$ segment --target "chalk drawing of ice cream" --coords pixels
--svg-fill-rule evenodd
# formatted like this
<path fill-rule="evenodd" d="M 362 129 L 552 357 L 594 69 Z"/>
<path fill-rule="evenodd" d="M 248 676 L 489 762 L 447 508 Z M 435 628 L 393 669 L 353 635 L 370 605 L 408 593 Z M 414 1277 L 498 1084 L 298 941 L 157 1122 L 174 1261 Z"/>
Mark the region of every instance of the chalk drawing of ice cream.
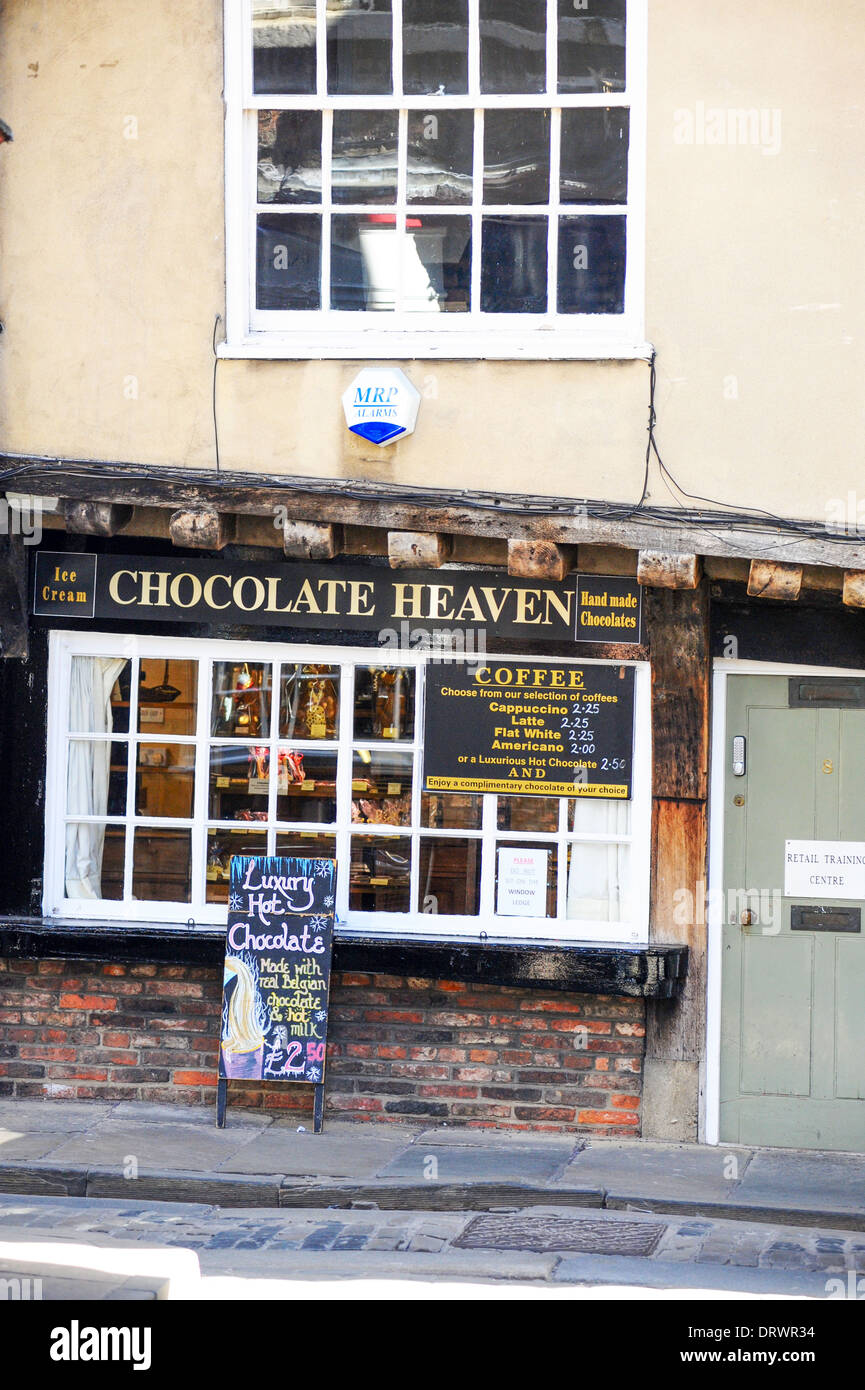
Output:
<path fill-rule="evenodd" d="M 229 1078 L 260 1078 L 262 1074 L 266 1016 L 256 988 L 256 978 L 250 966 L 241 957 L 230 957 L 225 960 L 224 989 L 226 993 L 233 979 L 234 987 L 224 1003 L 221 1047 L 224 1073 Z"/>

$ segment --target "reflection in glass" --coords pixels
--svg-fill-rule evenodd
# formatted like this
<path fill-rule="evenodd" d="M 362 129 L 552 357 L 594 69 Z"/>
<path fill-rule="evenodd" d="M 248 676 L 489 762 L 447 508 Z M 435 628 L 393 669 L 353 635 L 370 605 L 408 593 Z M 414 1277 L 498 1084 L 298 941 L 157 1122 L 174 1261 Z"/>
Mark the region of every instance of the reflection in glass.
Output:
<path fill-rule="evenodd" d="M 283 666 L 280 685 L 279 734 L 290 739 L 311 740 L 334 740 L 338 737 L 339 711 L 340 670 L 327 664 L 308 664 L 304 665 Z"/>
<path fill-rule="evenodd" d="M 403 91 L 412 94 L 437 93 L 467 93 L 468 87 L 468 0 L 403 0 Z"/>
<path fill-rule="evenodd" d="M 560 197 L 563 202 L 582 202 L 625 203 L 627 199 L 627 179 L 629 132 L 629 111 L 618 108 L 588 108 L 562 111 Z"/>
<path fill-rule="evenodd" d="M 316 89 L 316 0 L 253 0 L 253 89 L 256 94 L 272 93 L 313 94 Z"/>
<path fill-rule="evenodd" d="M 558 0 L 558 90 L 563 93 L 598 93 L 623 91 L 625 87 L 626 0 L 591 0 L 589 7 L 581 12 L 576 11 L 573 0 Z"/>
<path fill-rule="evenodd" d="M 558 246 L 558 309 L 559 313 L 618 314 L 623 312 L 626 262 L 626 217 L 617 215 L 603 216 L 589 215 L 560 218 Z"/>
<path fill-rule="evenodd" d="M 141 658 L 139 677 L 138 706 L 138 728 L 140 732 L 162 735 L 194 735 L 196 728 L 198 669 L 197 661 L 155 658 Z"/>
<path fill-rule="evenodd" d="M 410 912 L 410 888 L 411 842 L 408 837 L 357 834 L 352 836 L 350 878 L 350 909 L 354 911 Z"/>
<path fill-rule="evenodd" d="M 153 817 L 191 818 L 193 811 L 195 746 L 186 744 L 167 744 L 139 743 L 137 751 L 135 809 L 137 815 Z"/>
<path fill-rule="evenodd" d="M 336 844 L 335 837 L 304 831 L 285 831 L 277 834 L 275 853 L 279 856 L 310 858 L 336 858 Z"/>
<path fill-rule="evenodd" d="M 228 903 L 230 881 L 230 863 L 232 856 L 266 855 L 267 851 L 267 835 L 264 829 L 237 830 L 208 829 L 206 859 L 206 902 Z"/>
<path fill-rule="evenodd" d="M 211 748 L 209 782 L 209 817 L 214 820 L 266 821 L 268 814 L 270 755 L 269 745 L 254 745 L 219 746 Z"/>
<path fill-rule="evenodd" d="M 471 290 L 471 219 L 465 216 L 426 215 L 422 218 L 408 217 L 403 249 L 403 309 L 410 312 L 467 312 L 470 306 Z"/>
<path fill-rule="evenodd" d="M 351 820 L 356 823 L 379 824 L 401 826 L 411 822 L 413 758 L 411 753 L 388 749 L 359 749 L 354 754 L 352 768 L 352 799 Z"/>
<path fill-rule="evenodd" d="M 332 223 L 332 273 L 331 304 L 335 309 L 361 311 L 392 311 L 397 309 L 400 271 L 402 280 L 402 308 L 409 312 L 466 312 L 470 301 L 471 224 L 469 217 L 408 216 L 405 237 L 400 239 L 393 214 L 334 216 Z"/>
<path fill-rule="evenodd" d="M 482 235 L 481 310 L 486 313 L 544 313 L 547 308 L 547 220 L 543 217 L 504 217 L 484 216 Z"/>
<path fill-rule="evenodd" d="M 479 0 L 480 20 L 481 93 L 542 93 L 546 86 L 546 0 Z"/>
<path fill-rule="evenodd" d="M 392 204 L 396 201 L 397 179 L 397 113 L 393 111 L 360 111 L 338 110 L 333 113 L 332 158 L 332 199 L 335 204 Z"/>
<path fill-rule="evenodd" d="M 415 671 L 411 668 L 381 666 L 359 667 L 355 671 L 355 708 L 354 731 L 356 738 L 411 740 L 414 735 Z"/>
<path fill-rule="evenodd" d="M 480 829 L 482 822 L 483 800 L 481 795 L 462 793 L 423 793 L 421 800 L 421 825 L 425 827 L 447 829 Z"/>
<path fill-rule="evenodd" d="M 336 820 L 336 753 L 317 749 L 292 749 L 280 747 L 278 751 L 279 763 L 277 794 L 277 818 L 282 821 L 305 821 L 330 824 Z"/>
<path fill-rule="evenodd" d="M 497 829 L 504 830 L 543 833 L 557 833 L 559 826 L 559 809 L 560 803 L 558 798 L 539 796 L 520 797 L 498 796 L 497 801 Z"/>
<path fill-rule="evenodd" d="M 211 734 L 215 737 L 267 738 L 270 734 L 270 721 L 272 670 L 270 664 L 242 662 L 215 662 L 213 669 L 213 693 L 211 723 Z"/>
<path fill-rule="evenodd" d="M 433 836 L 421 838 L 419 850 L 419 874 L 417 911 L 429 914 L 474 916 L 479 912 L 480 892 L 481 841 L 477 839 L 463 839 Z"/>
<path fill-rule="evenodd" d="M 568 846 L 567 917 L 594 921 L 627 922 L 631 916 L 630 899 L 630 846 L 621 844 L 575 843 Z"/>
<path fill-rule="evenodd" d="M 321 303 L 321 217 L 315 214 L 297 214 L 289 216 L 262 214 L 257 219 L 256 262 L 256 307 L 261 310 L 319 310 Z"/>
<path fill-rule="evenodd" d="M 389 94 L 392 90 L 391 60 L 392 40 L 391 0 L 327 0 L 327 89 L 330 94 Z"/>
<path fill-rule="evenodd" d="M 536 901 L 532 888 L 536 878 L 530 867 L 525 874 L 526 887 L 524 901 L 525 911 L 516 913 L 512 911 L 502 915 L 545 916 L 551 918 L 557 917 L 557 874 L 558 852 L 555 845 L 511 841 L 500 843 L 497 848 L 496 859 L 496 912 L 500 912 L 505 903 L 505 895 L 500 896 L 500 870 L 503 866 L 499 853 L 503 848 L 524 850 L 526 859 L 537 862 L 539 856 L 546 856 L 546 911 L 541 910 L 541 904 Z M 508 894 L 508 906 L 513 907 L 514 894 Z M 510 880 L 515 872 L 511 867 Z"/>
<path fill-rule="evenodd" d="M 394 215 L 333 215 L 332 222 L 331 264 L 331 307 L 343 311 L 393 311 L 396 305 L 398 272 L 397 251 L 397 236 Z"/>
<path fill-rule="evenodd" d="M 191 838 L 189 830 L 138 828 L 134 832 L 133 859 L 133 880 L 132 895 L 134 899 L 189 903 L 191 894 Z"/>
<path fill-rule="evenodd" d="M 100 740 L 73 739 L 69 741 L 67 772 L 67 814 L 74 816 L 126 816 L 128 749 L 126 742 Z"/>
<path fill-rule="evenodd" d="M 65 884 L 66 897 L 73 899 L 85 898 L 116 901 L 123 899 L 125 830 L 122 826 L 91 823 L 68 823 L 66 827 Z"/>
<path fill-rule="evenodd" d="M 466 204 L 471 202 L 472 192 L 474 113 L 468 110 L 443 110 L 432 112 L 412 111 L 408 112 L 407 145 L 407 198 L 409 203 Z"/>
<path fill-rule="evenodd" d="M 285 111 L 261 110 L 258 114 L 257 198 L 260 203 L 319 203 L 321 199 L 321 149 L 322 117 L 319 111 Z"/>
<path fill-rule="evenodd" d="M 484 129 L 484 202 L 490 204 L 530 204 L 547 203 L 549 196 L 550 115 L 548 110 L 520 110 L 496 109 L 485 112 Z"/>

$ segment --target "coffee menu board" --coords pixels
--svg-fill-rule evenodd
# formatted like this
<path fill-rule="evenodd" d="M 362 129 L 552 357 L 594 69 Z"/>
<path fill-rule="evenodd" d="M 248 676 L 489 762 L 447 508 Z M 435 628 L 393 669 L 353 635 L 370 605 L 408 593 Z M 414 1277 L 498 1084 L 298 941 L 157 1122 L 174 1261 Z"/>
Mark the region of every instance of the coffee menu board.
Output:
<path fill-rule="evenodd" d="M 424 747 L 424 782 L 426 791 L 487 793 L 628 799 L 632 791 L 635 668 L 622 665 L 568 665 L 529 661 L 524 664 L 506 663 L 471 667 L 430 667 L 427 672 Z"/>
<path fill-rule="evenodd" d="M 230 868 L 230 891 L 219 1056 L 219 1078 L 310 1082 L 321 1085 L 324 1078 L 329 986 L 334 920 L 335 860 L 321 858 L 234 856 Z"/>

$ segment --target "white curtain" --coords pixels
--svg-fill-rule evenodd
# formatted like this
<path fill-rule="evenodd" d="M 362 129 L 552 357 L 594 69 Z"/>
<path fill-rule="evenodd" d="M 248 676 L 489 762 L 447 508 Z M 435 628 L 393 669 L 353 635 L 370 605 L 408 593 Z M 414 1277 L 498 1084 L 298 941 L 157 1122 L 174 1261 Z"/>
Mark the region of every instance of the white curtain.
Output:
<path fill-rule="evenodd" d="M 567 891 L 567 917 L 596 921 L 626 922 L 630 914 L 629 893 L 629 844 L 589 842 L 572 842 Z M 588 798 L 575 801 L 569 811 L 573 830 L 600 834 L 623 835 L 630 833 L 630 802 Z"/>
<path fill-rule="evenodd" d="M 69 716 L 70 733 L 110 734 L 113 728 L 111 692 L 126 663 L 126 659 L 75 657 L 72 662 Z M 72 738 L 69 745 L 67 805 L 70 815 L 106 816 L 107 810 L 112 744 L 106 740 L 79 740 Z M 77 899 L 102 898 L 101 878 L 105 824 L 69 823 L 66 832 L 65 876 L 67 897 Z"/>

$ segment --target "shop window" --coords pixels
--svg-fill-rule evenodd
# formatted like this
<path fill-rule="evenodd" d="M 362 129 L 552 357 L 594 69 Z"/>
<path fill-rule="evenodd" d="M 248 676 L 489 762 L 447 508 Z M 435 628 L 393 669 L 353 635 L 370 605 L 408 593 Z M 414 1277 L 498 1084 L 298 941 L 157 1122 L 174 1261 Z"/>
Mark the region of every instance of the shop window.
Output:
<path fill-rule="evenodd" d="M 45 910 L 51 916 L 163 923 L 183 927 L 225 922 L 232 855 L 334 856 L 338 866 L 336 908 L 342 931 L 637 941 L 646 939 L 649 823 L 648 669 L 637 662 L 634 763 L 631 800 L 424 791 L 423 781 L 423 705 L 428 655 L 411 651 L 376 663 L 368 649 L 287 647 L 273 644 L 54 633 L 51 640 Z"/>
<path fill-rule="evenodd" d="M 371 356 L 375 346 L 392 355 L 424 355 L 636 356 L 642 350 L 642 233 L 646 0 L 248 0 L 226 0 L 228 356 L 266 347 L 270 356 Z"/>

